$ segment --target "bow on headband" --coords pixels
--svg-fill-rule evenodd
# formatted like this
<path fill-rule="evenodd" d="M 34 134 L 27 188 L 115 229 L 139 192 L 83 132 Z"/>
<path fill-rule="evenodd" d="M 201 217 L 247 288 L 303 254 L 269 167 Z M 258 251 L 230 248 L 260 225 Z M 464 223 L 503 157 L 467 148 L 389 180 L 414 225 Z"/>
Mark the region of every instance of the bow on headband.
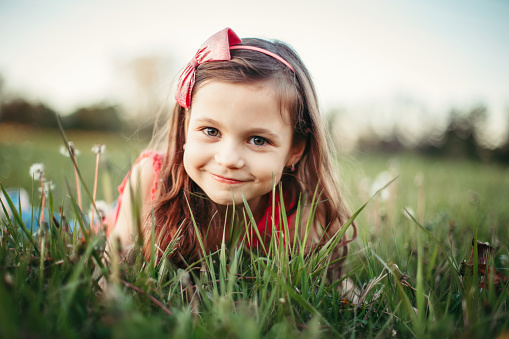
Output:
<path fill-rule="evenodd" d="M 226 28 L 212 36 L 203 43 L 195 55 L 182 72 L 178 81 L 175 96 L 177 103 L 184 108 L 189 108 L 191 103 L 191 94 L 195 83 L 196 69 L 200 64 L 212 61 L 224 61 L 231 60 L 230 49 L 248 49 L 257 51 L 271 56 L 278 60 L 294 71 L 293 67 L 285 60 L 280 56 L 261 48 L 250 46 L 234 46 L 241 43 L 241 40 L 232 29 Z"/>

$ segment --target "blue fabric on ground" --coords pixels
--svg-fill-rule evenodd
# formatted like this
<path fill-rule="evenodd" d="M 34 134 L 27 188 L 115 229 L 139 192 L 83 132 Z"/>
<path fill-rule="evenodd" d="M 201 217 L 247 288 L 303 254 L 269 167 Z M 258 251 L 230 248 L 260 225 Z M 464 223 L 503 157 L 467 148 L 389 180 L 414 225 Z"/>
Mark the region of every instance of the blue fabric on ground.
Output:
<path fill-rule="evenodd" d="M 34 234 L 38 230 L 40 223 L 41 209 L 31 206 L 28 200 L 28 195 L 23 188 L 8 188 L 6 191 L 8 196 L 7 198 L 11 200 L 17 213 L 19 214 L 22 221 L 30 232 L 30 229 Z M 14 222 L 13 212 L 4 196 L 0 196 L 0 197 L 5 208 L 10 216 L 6 216 L 2 213 L 2 218 L 8 218 Z M 45 208 L 44 213 L 44 221 L 49 221 L 50 214 L 48 208 Z M 60 224 L 60 215 L 54 213 L 53 216 Z"/>

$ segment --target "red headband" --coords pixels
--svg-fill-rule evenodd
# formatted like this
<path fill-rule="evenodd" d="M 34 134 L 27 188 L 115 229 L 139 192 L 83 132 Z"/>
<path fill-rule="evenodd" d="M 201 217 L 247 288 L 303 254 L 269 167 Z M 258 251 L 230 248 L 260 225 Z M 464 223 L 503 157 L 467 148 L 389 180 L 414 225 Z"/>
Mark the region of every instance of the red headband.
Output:
<path fill-rule="evenodd" d="M 230 28 L 226 28 L 213 35 L 203 43 L 195 55 L 182 72 L 178 81 L 175 96 L 177 103 L 184 108 L 189 108 L 191 103 L 191 94 L 195 82 L 196 68 L 201 64 L 212 61 L 224 61 L 231 60 L 230 49 L 247 49 L 260 52 L 270 56 L 278 60 L 284 64 L 294 72 L 293 68 L 288 62 L 278 55 L 258 47 L 237 45 L 241 43 L 241 39 Z"/>

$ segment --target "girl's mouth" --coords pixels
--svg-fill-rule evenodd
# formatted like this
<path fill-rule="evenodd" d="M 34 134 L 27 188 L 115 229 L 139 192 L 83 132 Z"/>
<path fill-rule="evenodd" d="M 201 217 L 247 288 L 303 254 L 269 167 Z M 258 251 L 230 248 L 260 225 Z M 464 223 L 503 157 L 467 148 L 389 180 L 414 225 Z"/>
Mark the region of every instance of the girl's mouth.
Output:
<path fill-rule="evenodd" d="M 245 182 L 244 180 L 240 180 L 231 178 L 228 178 L 220 176 L 210 173 L 213 179 L 221 183 L 226 184 L 234 185 L 237 184 L 241 184 Z"/>

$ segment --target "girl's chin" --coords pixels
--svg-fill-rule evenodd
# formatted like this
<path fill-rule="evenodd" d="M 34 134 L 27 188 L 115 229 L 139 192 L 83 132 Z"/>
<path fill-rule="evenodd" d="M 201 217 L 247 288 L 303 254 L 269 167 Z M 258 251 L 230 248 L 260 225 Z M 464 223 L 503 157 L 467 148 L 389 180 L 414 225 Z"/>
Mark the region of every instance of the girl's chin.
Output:
<path fill-rule="evenodd" d="M 237 208 L 244 207 L 244 198 L 246 200 L 251 209 L 255 207 L 256 209 L 261 197 L 256 197 L 244 196 L 244 197 L 240 194 L 234 194 L 233 196 L 229 195 L 228 197 L 224 196 L 214 196 L 208 195 L 209 199 L 219 206 L 226 207 L 230 208 L 234 206 Z"/>
<path fill-rule="evenodd" d="M 242 194 L 236 192 L 232 194 L 232 192 L 229 192 L 229 194 L 207 194 L 207 195 L 212 201 L 218 205 L 227 206 L 243 206 L 244 202 Z M 248 202 L 250 197 L 243 196 Z"/>
<path fill-rule="evenodd" d="M 238 206 L 243 204 L 243 202 L 242 197 L 237 198 L 239 199 L 232 197 L 228 198 L 214 197 L 210 197 L 209 195 L 209 197 L 215 204 L 223 206 L 231 206 L 235 205 Z"/>

